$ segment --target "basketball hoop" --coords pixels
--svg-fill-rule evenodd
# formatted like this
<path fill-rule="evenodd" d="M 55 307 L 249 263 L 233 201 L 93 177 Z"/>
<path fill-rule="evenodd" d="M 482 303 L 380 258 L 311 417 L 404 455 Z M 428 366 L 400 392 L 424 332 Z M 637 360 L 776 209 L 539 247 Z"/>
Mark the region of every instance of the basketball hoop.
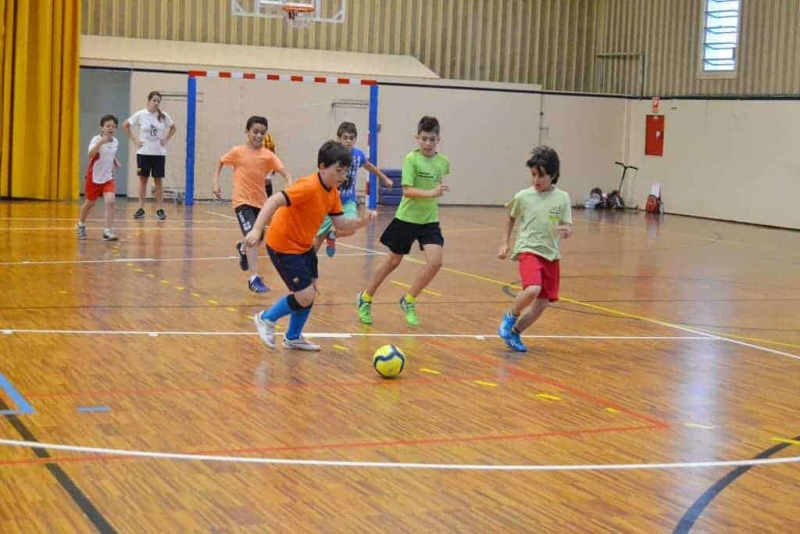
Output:
<path fill-rule="evenodd" d="M 309 26 L 312 21 L 312 15 L 314 11 L 314 6 L 305 4 L 285 4 L 280 8 L 283 10 L 285 19 L 292 28 L 305 28 Z"/>

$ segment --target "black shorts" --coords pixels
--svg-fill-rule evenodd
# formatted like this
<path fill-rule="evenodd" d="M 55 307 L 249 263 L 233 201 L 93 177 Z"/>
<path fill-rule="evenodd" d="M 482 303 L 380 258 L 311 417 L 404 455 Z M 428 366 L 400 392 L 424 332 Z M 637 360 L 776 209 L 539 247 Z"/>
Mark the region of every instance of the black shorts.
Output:
<path fill-rule="evenodd" d="M 313 247 L 304 253 L 298 254 L 290 254 L 278 252 L 267 246 L 267 250 L 270 258 L 276 270 L 290 291 L 297 292 L 309 287 L 318 277 L 318 262 L 316 252 Z"/>
<path fill-rule="evenodd" d="M 437 222 L 422 224 L 411 223 L 394 218 L 384 231 L 380 239 L 381 243 L 388 247 L 393 253 L 403 255 L 408 254 L 414 241 L 419 241 L 420 250 L 424 250 L 424 246 L 428 244 L 443 246 L 444 242 L 439 223 Z"/>
<path fill-rule="evenodd" d="M 265 191 L 268 198 L 273 195 L 273 188 L 272 181 L 270 180 L 266 182 L 265 187 Z"/>
<path fill-rule="evenodd" d="M 240 205 L 235 208 L 235 211 L 239 225 L 243 235 L 250 233 L 260 212 L 260 209 L 249 205 Z M 262 242 L 264 238 L 264 232 L 263 230 L 260 239 Z"/>
<path fill-rule="evenodd" d="M 165 165 L 166 157 L 158 155 L 147 155 L 137 154 L 138 177 L 149 177 L 151 176 L 155 179 L 160 179 L 165 177 Z"/>

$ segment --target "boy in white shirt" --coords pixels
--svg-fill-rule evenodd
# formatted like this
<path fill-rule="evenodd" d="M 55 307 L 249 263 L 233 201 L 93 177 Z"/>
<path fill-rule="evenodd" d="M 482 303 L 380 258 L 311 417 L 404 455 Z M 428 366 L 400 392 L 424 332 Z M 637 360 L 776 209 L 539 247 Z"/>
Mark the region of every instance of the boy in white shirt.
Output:
<path fill-rule="evenodd" d="M 95 204 L 97 199 L 102 195 L 104 199 L 105 209 L 105 226 L 102 238 L 107 241 L 114 241 L 118 239 L 112 229 L 114 216 L 115 198 L 115 186 L 113 172 L 113 168 L 122 168 L 116 156 L 118 149 L 118 141 L 115 136 L 119 119 L 112 115 L 106 115 L 101 118 L 101 131 L 99 135 L 95 135 L 90 142 L 88 154 L 90 159 L 85 177 L 85 200 L 80 209 L 77 227 L 77 235 L 79 240 L 86 240 L 87 236 L 85 222 L 89 212 Z"/>

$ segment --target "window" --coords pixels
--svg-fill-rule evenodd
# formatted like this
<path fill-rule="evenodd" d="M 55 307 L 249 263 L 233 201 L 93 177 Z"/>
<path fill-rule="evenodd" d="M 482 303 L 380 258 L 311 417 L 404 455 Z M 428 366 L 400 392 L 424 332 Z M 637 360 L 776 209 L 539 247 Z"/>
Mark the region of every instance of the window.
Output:
<path fill-rule="evenodd" d="M 732 72 L 736 71 L 740 10 L 741 0 L 706 0 L 706 8 L 704 14 L 704 36 L 702 46 L 702 72 L 706 73 L 721 72 Z"/>

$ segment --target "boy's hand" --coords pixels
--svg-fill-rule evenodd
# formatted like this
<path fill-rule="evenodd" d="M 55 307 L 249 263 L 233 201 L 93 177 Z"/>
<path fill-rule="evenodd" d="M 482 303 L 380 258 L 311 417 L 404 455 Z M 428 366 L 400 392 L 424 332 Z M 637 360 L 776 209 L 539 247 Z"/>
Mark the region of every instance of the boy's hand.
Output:
<path fill-rule="evenodd" d="M 505 259 L 508 257 L 509 249 L 509 245 L 506 243 L 501 243 L 500 247 L 499 247 L 497 255 L 499 259 Z"/>
<path fill-rule="evenodd" d="M 382 181 L 384 185 L 387 189 L 392 189 L 393 185 L 393 181 L 391 179 L 387 178 L 386 180 L 382 180 Z"/>
<path fill-rule="evenodd" d="M 260 232 L 256 233 L 255 230 L 251 230 L 251 231 L 247 233 L 244 239 L 244 243 L 248 249 L 252 249 L 258 247 L 260 240 Z"/>
<path fill-rule="evenodd" d="M 109 133 L 106 134 L 102 136 L 101 142 L 104 144 L 112 142 L 114 138 L 113 134 Z"/>
<path fill-rule="evenodd" d="M 376 218 L 377 216 L 377 211 L 373 210 L 368 210 L 364 216 L 360 218 L 360 227 L 363 227 L 367 225 L 371 220 Z"/>
<path fill-rule="evenodd" d="M 221 189 L 217 184 L 212 190 L 212 192 L 216 198 L 220 200 L 222 199 L 222 194 Z"/>
<path fill-rule="evenodd" d="M 432 198 L 441 197 L 445 192 L 449 191 L 449 185 L 447 184 L 441 184 L 432 190 Z"/>
<path fill-rule="evenodd" d="M 558 235 L 562 238 L 566 239 L 570 237 L 572 235 L 573 231 L 572 226 L 570 225 L 560 225 L 557 229 Z"/>

